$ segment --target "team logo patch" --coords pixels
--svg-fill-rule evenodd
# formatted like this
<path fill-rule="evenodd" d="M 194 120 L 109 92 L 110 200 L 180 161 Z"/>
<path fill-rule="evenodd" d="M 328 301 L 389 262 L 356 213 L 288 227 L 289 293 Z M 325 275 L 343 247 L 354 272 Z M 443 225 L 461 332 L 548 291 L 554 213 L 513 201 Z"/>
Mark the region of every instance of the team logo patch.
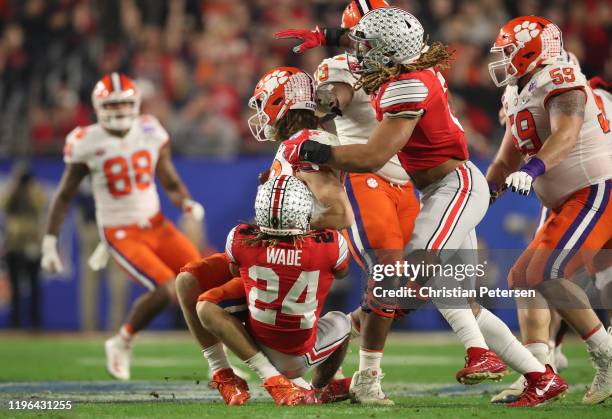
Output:
<path fill-rule="evenodd" d="M 153 133 L 155 130 L 155 126 L 152 124 L 143 124 L 142 127 L 144 133 L 149 134 Z"/>
<path fill-rule="evenodd" d="M 117 230 L 114 235 L 117 240 L 121 240 L 126 238 L 127 234 L 125 230 Z"/>
<path fill-rule="evenodd" d="M 372 177 L 369 177 L 366 181 L 366 183 L 369 187 L 373 189 L 377 188 L 379 184 L 378 183 L 376 179 Z"/>
<path fill-rule="evenodd" d="M 536 79 L 533 79 L 530 83 L 528 87 L 528 91 L 531 93 L 532 93 L 536 90 L 537 86 L 537 82 Z"/>

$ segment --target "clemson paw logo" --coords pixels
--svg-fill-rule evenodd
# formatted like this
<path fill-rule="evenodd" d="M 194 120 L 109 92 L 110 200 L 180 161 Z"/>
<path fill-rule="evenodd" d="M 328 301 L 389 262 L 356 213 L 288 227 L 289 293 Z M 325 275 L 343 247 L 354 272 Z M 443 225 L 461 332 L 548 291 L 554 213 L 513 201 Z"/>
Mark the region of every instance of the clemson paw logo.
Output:
<path fill-rule="evenodd" d="M 521 42 L 526 43 L 537 37 L 540 33 L 540 29 L 537 29 L 537 24 L 527 21 L 526 21 L 521 24 L 514 26 L 515 38 Z"/>
<path fill-rule="evenodd" d="M 276 70 L 268 75 L 262 80 L 262 86 L 265 91 L 270 91 L 274 89 L 274 88 L 287 82 L 290 76 L 288 72 L 280 70 Z"/>

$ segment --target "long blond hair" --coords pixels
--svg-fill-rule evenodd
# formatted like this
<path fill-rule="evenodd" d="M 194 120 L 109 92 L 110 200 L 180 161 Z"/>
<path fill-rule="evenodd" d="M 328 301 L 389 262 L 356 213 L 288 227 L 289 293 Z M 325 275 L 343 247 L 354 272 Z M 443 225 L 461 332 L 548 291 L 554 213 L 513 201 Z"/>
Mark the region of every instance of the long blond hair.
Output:
<path fill-rule="evenodd" d="M 363 88 L 366 93 L 371 94 L 380 88 L 384 83 L 401 74 L 426 69 L 434 66 L 442 70 L 449 68 L 454 52 L 450 50 L 448 46 L 440 42 L 433 42 L 427 51 L 423 53 L 419 59 L 413 63 L 407 64 L 396 64 L 391 67 L 387 67 L 381 64 L 374 72 L 368 73 L 361 76 L 354 86 L 355 91 Z"/>

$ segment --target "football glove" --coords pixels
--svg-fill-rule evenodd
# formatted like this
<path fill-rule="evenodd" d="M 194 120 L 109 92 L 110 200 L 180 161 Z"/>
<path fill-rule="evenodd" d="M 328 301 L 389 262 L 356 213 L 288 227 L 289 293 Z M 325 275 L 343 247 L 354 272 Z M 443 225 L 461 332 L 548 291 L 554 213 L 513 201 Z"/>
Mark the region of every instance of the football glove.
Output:
<path fill-rule="evenodd" d="M 47 234 L 43 238 L 41 246 L 42 253 L 41 264 L 41 268 L 48 272 L 56 273 L 60 273 L 64 271 L 63 265 L 57 250 L 57 237 L 53 235 Z"/>
<path fill-rule="evenodd" d="M 543 161 L 537 157 L 533 157 L 518 171 L 511 174 L 506 178 L 505 185 L 513 191 L 525 196 L 529 194 L 533 182 L 537 177 L 545 172 L 545 165 Z"/>
<path fill-rule="evenodd" d="M 302 43 L 296 46 L 294 46 L 292 50 L 296 53 L 302 53 L 308 50 L 319 46 L 326 45 L 326 40 L 324 31 L 317 26 L 314 30 L 302 29 L 290 29 L 279 31 L 274 34 L 274 37 L 280 39 L 297 39 L 302 41 Z"/>
<path fill-rule="evenodd" d="M 184 214 L 191 218 L 195 221 L 199 222 L 203 220 L 205 216 L 205 210 L 203 206 L 199 203 L 190 199 L 186 199 L 183 201 L 182 208 Z"/>

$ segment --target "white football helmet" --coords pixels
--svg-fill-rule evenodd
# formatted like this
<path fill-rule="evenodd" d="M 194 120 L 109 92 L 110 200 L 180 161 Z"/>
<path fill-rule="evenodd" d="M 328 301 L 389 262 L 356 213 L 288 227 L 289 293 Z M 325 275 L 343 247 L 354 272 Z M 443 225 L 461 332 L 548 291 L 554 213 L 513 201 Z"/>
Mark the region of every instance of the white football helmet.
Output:
<path fill-rule="evenodd" d="M 314 81 L 310 75 L 298 68 L 292 67 L 278 67 L 264 74 L 257 84 L 253 94 L 248 103 L 249 107 L 257 112 L 249 118 L 248 125 L 255 139 L 259 141 L 267 141 L 272 140 L 272 126 L 285 116 L 290 109 L 302 109 L 314 111 L 316 107 Z"/>
<path fill-rule="evenodd" d="M 138 116 L 140 111 L 141 95 L 134 82 L 124 74 L 113 72 L 102 77 L 96 84 L 92 93 L 92 102 L 99 122 L 104 128 L 115 131 L 124 131 L 130 129 Z M 121 103 L 127 103 L 131 105 L 128 109 L 115 109 L 116 105 Z"/>
<path fill-rule="evenodd" d="M 310 230 L 310 223 L 314 208 L 314 199 L 312 194 L 305 184 L 297 178 L 289 175 L 282 175 L 271 179 L 258 188 L 255 204 L 255 222 L 262 232 L 277 236 L 283 236 L 303 234 Z"/>
<path fill-rule="evenodd" d="M 406 11 L 395 7 L 388 7 L 375 9 L 368 12 L 350 32 L 349 37 L 351 43 L 349 51 L 349 55 L 356 57 L 360 65 L 360 72 L 369 73 L 377 70 L 382 66 L 392 66 L 396 64 L 409 64 L 419 59 L 422 53 L 427 50 L 424 40 L 424 30 L 421 24 L 413 15 Z"/>

